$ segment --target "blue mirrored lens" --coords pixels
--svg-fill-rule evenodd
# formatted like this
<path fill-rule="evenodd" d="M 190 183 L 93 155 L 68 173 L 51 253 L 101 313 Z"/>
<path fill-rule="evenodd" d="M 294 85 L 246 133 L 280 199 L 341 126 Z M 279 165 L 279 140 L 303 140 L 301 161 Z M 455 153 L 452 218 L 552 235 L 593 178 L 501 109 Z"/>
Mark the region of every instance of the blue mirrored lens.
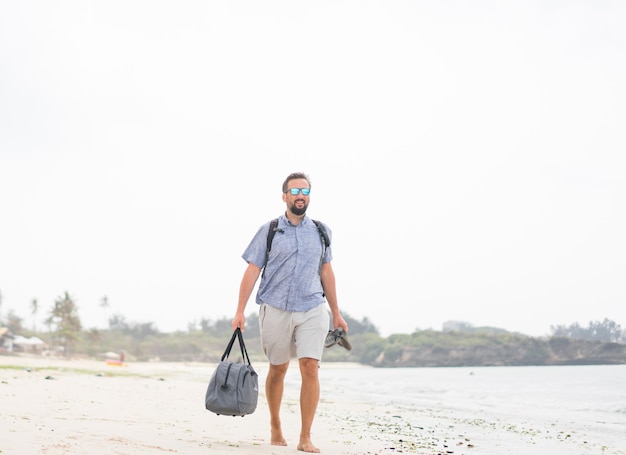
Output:
<path fill-rule="evenodd" d="M 293 195 L 298 195 L 301 191 L 304 196 L 308 196 L 310 193 L 310 188 L 293 188 L 288 191 Z"/>

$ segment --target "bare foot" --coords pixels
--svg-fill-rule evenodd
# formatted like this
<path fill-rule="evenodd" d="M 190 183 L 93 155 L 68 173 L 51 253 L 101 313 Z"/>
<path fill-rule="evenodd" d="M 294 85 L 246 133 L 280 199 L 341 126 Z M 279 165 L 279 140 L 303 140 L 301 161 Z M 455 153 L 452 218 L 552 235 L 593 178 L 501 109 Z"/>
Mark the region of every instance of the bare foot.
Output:
<path fill-rule="evenodd" d="M 275 429 L 271 429 L 271 445 L 280 446 L 287 446 L 287 443 L 282 434 L 282 430 L 279 428 Z"/>
<path fill-rule="evenodd" d="M 298 444 L 297 449 L 297 450 L 306 452 L 311 453 L 320 453 L 320 449 L 314 446 L 310 440 L 306 441 L 302 441 Z"/>

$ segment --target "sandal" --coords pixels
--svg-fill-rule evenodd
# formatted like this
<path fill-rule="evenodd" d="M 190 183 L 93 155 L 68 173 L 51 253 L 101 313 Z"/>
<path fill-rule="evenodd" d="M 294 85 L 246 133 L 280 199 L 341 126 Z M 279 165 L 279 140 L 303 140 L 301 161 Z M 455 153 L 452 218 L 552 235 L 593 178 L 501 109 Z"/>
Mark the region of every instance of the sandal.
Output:
<path fill-rule="evenodd" d="M 352 349 L 351 345 L 347 338 L 347 334 L 343 330 L 341 327 L 336 329 L 328 332 L 325 341 L 325 347 L 328 348 L 336 344 L 348 350 Z"/>

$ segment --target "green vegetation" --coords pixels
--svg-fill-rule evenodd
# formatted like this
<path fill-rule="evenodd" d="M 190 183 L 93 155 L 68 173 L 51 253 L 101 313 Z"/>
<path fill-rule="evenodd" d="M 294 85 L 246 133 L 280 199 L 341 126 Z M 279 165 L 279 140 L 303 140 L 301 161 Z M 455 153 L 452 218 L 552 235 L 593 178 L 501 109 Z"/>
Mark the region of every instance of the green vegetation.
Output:
<path fill-rule="evenodd" d="M 626 342 L 626 331 L 622 330 L 620 325 L 615 322 L 605 318 L 603 321 L 591 321 L 587 327 L 581 327 L 578 323 L 574 323 L 568 326 L 562 325 L 551 327 L 553 336 L 595 341 L 616 342 L 614 343 Z"/>
<path fill-rule="evenodd" d="M 553 337 L 536 338 L 491 327 L 474 327 L 464 322 L 449 322 L 444 325 L 445 331 L 417 330 L 410 334 L 395 334 L 382 338 L 376 327 L 366 318 L 360 321 L 343 314 L 350 327 L 351 352 L 337 345 L 325 350 L 324 362 L 353 362 L 383 367 L 485 366 L 510 365 L 607 364 L 626 364 L 626 337 L 620 326 L 612 321 L 592 322 L 587 329 L 577 324 L 553 327 Z M 153 323 L 129 323 L 121 314 L 110 316 L 108 329 L 82 329 L 78 311 L 70 295 L 66 292 L 55 301 L 46 321 L 47 331 L 28 330 L 23 327 L 21 319 L 11 312 L 6 315 L 4 324 L 12 333 L 28 337 L 35 336 L 47 342 L 47 354 L 73 357 L 104 358 L 111 353 L 124 353 L 125 361 L 176 361 L 217 362 L 221 357 L 232 332 L 230 319 L 210 320 L 204 319 L 190 326 L 188 330 L 171 333 L 158 332 Z M 260 344 L 258 317 L 254 314 L 247 317 L 245 337 L 250 357 L 253 362 L 266 360 Z M 102 307 L 108 306 L 107 298 L 103 298 Z M 230 354 L 236 357 L 240 355 L 236 349 Z M 34 299 L 33 312 L 39 309 Z"/>

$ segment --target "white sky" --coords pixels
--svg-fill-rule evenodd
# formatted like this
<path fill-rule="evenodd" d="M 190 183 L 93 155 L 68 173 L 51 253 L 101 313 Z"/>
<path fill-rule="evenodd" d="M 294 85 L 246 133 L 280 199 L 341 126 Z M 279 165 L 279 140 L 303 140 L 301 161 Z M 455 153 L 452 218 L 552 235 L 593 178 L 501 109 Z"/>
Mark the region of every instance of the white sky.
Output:
<path fill-rule="evenodd" d="M 626 3 L 619 1 L 315 1 L 29 1 L 0 1 L 0 287 L 3 315 L 11 309 L 32 326 L 31 300 L 39 300 L 38 325 L 65 290 L 75 299 L 85 327 L 105 327 L 109 315 L 120 312 L 130 322 L 153 322 L 161 331 L 184 329 L 193 321 L 233 316 L 244 265 L 241 254 L 260 225 L 284 211 L 280 188 L 284 176 L 294 171 L 308 172 L 314 181 L 309 216 L 327 222 L 334 232 L 334 260 L 341 310 L 356 318 L 368 317 L 384 335 L 440 327 L 447 319 L 494 326 L 533 335 L 549 335 L 551 325 L 611 319 L 626 327 Z M 99 306 L 103 295 L 110 301 L 108 314 Z M 247 312 L 257 310 L 252 297 Z"/>

